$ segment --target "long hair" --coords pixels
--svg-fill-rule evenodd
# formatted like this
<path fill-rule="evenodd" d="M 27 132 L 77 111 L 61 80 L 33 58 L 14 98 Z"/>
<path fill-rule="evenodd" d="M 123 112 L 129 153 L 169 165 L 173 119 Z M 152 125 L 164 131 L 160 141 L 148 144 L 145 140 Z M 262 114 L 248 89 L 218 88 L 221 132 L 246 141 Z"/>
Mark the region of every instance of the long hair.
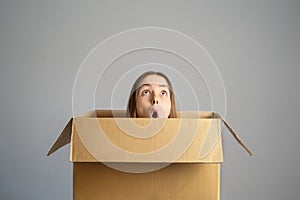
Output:
<path fill-rule="evenodd" d="M 176 118 L 177 116 L 176 111 L 176 107 L 174 94 L 172 85 L 170 81 L 167 76 L 160 72 L 150 71 L 148 71 L 139 76 L 133 85 L 130 93 L 128 102 L 127 107 L 127 116 L 130 117 L 134 118 L 138 117 L 137 114 L 136 105 L 136 101 L 138 94 L 139 86 L 146 76 L 151 75 L 157 75 L 162 77 L 167 81 L 169 90 L 170 92 L 170 96 L 171 106 L 169 118 Z"/>

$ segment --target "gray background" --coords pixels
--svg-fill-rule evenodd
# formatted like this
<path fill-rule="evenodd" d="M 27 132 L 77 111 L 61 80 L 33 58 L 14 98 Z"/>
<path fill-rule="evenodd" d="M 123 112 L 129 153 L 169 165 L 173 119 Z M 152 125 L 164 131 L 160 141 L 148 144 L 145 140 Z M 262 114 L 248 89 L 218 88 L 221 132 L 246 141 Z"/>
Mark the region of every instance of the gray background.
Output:
<path fill-rule="evenodd" d="M 186 33 L 202 44 L 212 56 L 219 68 L 225 84 L 227 97 L 227 118 L 243 140 L 256 152 L 254 157 L 249 157 L 232 138 L 227 131 L 223 132 L 225 160 L 222 166 L 221 185 L 221 196 L 222 200 L 259 199 L 299 199 L 300 193 L 299 128 L 300 110 L 300 96 L 299 92 L 300 58 L 300 1 L 211 1 L 207 2 L 193 1 L 178 2 L 170 1 L 138 1 L 134 2 L 90 1 L 0 1 L 0 92 L 1 96 L 0 111 L 0 199 L 72 199 L 72 165 L 68 160 L 69 149 L 66 147 L 50 157 L 45 157 L 47 152 L 72 114 L 72 91 L 75 77 L 81 63 L 91 49 L 108 37 L 119 32 L 132 28 L 148 26 L 159 26 L 173 29 Z M 110 102 L 98 100 L 96 108 L 107 108 Z M 125 101 L 128 93 L 125 91 L 119 95 Z M 181 101 L 187 105 L 188 98 Z M 182 109 L 194 109 L 188 107 Z"/>

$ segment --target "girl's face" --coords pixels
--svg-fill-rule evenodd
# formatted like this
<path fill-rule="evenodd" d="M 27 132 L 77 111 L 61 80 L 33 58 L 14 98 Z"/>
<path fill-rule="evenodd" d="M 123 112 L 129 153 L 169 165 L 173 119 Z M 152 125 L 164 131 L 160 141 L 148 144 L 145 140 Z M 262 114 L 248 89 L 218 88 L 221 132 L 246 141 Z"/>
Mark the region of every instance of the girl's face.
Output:
<path fill-rule="evenodd" d="M 137 95 L 136 104 L 137 116 L 146 118 L 151 117 L 157 117 L 168 118 L 170 114 L 171 107 L 170 92 L 169 90 L 167 81 L 162 76 L 156 75 L 147 75 L 141 83 L 139 87 Z"/>

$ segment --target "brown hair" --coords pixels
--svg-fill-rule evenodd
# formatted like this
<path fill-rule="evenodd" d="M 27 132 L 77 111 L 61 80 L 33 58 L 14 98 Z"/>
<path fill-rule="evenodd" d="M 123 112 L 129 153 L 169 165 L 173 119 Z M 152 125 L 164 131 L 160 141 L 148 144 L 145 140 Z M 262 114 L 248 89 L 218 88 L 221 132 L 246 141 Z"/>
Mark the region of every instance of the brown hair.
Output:
<path fill-rule="evenodd" d="M 127 116 L 130 117 L 135 118 L 139 116 L 137 116 L 136 105 L 136 101 L 138 93 L 140 83 L 143 81 L 146 76 L 151 75 L 157 75 L 162 77 L 167 81 L 169 90 L 170 90 L 170 94 L 171 108 L 169 118 L 176 118 L 177 116 L 176 111 L 175 98 L 172 85 L 170 81 L 167 76 L 160 72 L 148 71 L 139 76 L 135 82 L 134 83 L 131 90 L 127 106 Z"/>

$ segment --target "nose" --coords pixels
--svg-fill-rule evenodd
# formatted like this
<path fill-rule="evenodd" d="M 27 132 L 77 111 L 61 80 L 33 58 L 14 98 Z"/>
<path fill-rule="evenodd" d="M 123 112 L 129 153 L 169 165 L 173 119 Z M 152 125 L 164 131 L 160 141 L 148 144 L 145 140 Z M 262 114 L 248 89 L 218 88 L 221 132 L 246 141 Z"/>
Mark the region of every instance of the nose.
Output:
<path fill-rule="evenodd" d="M 152 102 L 153 106 L 154 104 L 158 104 L 158 100 L 154 94 L 153 97 Z"/>

